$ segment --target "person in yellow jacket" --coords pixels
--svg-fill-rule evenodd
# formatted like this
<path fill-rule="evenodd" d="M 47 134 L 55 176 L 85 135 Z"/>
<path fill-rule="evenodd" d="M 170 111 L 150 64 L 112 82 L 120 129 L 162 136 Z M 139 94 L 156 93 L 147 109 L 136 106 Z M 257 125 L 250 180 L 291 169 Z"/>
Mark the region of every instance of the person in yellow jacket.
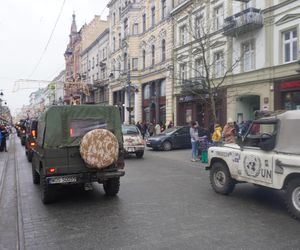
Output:
<path fill-rule="evenodd" d="M 222 136 L 222 129 L 220 125 L 219 124 L 215 124 L 214 129 L 213 135 L 212 136 L 212 140 L 214 145 L 217 146 L 221 144 Z"/>

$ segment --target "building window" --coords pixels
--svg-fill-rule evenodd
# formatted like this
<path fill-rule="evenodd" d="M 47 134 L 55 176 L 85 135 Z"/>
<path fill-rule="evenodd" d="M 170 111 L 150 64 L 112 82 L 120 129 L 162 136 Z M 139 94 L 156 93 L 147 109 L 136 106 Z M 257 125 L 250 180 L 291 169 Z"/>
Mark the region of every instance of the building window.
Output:
<path fill-rule="evenodd" d="M 283 43 L 284 49 L 283 47 L 284 53 L 284 61 L 285 63 L 297 60 L 297 50 L 298 52 L 297 45 L 297 31 L 296 29 L 292 29 L 283 33 Z"/>
<path fill-rule="evenodd" d="M 243 47 L 243 70 L 246 71 L 252 70 L 255 69 L 255 54 L 254 41 L 251 41 L 247 42 L 242 45 Z"/>
<path fill-rule="evenodd" d="M 164 19 L 166 17 L 167 13 L 166 14 L 167 9 L 166 4 L 166 0 L 161 0 L 162 11 L 161 16 L 162 14 L 162 19 Z"/>
<path fill-rule="evenodd" d="M 183 63 L 179 65 L 179 69 L 180 79 L 181 84 L 185 84 L 184 83 L 187 78 L 187 63 Z"/>
<path fill-rule="evenodd" d="M 99 64 L 99 55 L 97 53 L 96 59 L 97 57 L 96 66 L 100 65 Z"/>
<path fill-rule="evenodd" d="M 113 37 L 113 53 L 116 49 L 116 44 L 115 37 Z"/>
<path fill-rule="evenodd" d="M 94 69 L 95 63 L 94 56 L 92 59 L 92 69 Z"/>
<path fill-rule="evenodd" d="M 218 52 L 214 54 L 215 70 L 215 77 L 217 78 L 222 76 L 224 72 L 223 73 L 224 69 L 224 59 L 223 52 Z"/>
<path fill-rule="evenodd" d="M 152 62 L 152 66 L 154 66 L 155 62 L 155 47 L 153 44 L 151 48 Z"/>
<path fill-rule="evenodd" d="M 119 7 L 119 21 L 121 18 L 121 7 Z"/>
<path fill-rule="evenodd" d="M 196 78 L 200 78 L 205 77 L 204 63 L 202 58 L 199 58 L 195 60 L 195 76 Z"/>
<path fill-rule="evenodd" d="M 128 69 L 127 64 L 127 53 L 124 53 L 124 71 L 127 71 L 127 67 Z"/>
<path fill-rule="evenodd" d="M 166 96 L 166 87 L 165 80 L 163 80 L 160 85 L 160 94 L 161 98 L 162 96 Z"/>
<path fill-rule="evenodd" d="M 164 60 L 165 62 L 166 56 L 166 43 L 164 39 L 163 39 L 161 44 L 161 48 L 162 52 L 161 50 L 162 56 L 163 57 L 161 57 L 163 62 Z"/>
<path fill-rule="evenodd" d="M 142 51 L 143 63 L 143 69 L 145 69 L 146 65 L 146 51 L 144 50 Z"/>
<path fill-rule="evenodd" d="M 186 42 L 187 38 L 186 35 L 187 37 L 186 25 L 184 25 L 180 27 L 179 30 L 179 39 L 180 45 L 185 45 L 187 41 Z"/>
<path fill-rule="evenodd" d="M 155 7 L 152 7 L 151 10 L 151 24 L 153 28 L 155 24 Z"/>
<path fill-rule="evenodd" d="M 142 20 L 143 32 L 147 31 L 146 30 L 146 14 L 143 14 L 142 16 Z"/>
<path fill-rule="evenodd" d="M 224 19 L 223 6 L 219 6 L 214 9 L 214 30 L 216 31 L 222 28 L 223 26 Z"/>
<path fill-rule="evenodd" d="M 203 16 L 197 16 L 195 19 L 195 38 L 198 39 L 201 37 L 202 37 L 203 33 L 203 28 L 204 30 L 203 23 Z"/>
<path fill-rule="evenodd" d="M 127 17 L 124 21 L 124 37 L 127 37 L 128 33 L 128 21 Z"/>
<path fill-rule="evenodd" d="M 121 33 L 119 33 L 119 47 L 120 49 L 122 44 L 121 39 Z"/>
<path fill-rule="evenodd" d="M 138 23 L 134 23 L 133 26 L 133 35 L 137 35 L 138 33 Z"/>
<path fill-rule="evenodd" d="M 150 99 L 150 86 L 148 85 L 147 84 L 144 88 L 144 99 Z"/>
<path fill-rule="evenodd" d="M 132 58 L 132 69 L 134 70 L 138 70 L 138 58 Z"/>
<path fill-rule="evenodd" d="M 115 25 L 116 20 L 116 16 L 114 12 L 113 14 L 113 25 Z"/>

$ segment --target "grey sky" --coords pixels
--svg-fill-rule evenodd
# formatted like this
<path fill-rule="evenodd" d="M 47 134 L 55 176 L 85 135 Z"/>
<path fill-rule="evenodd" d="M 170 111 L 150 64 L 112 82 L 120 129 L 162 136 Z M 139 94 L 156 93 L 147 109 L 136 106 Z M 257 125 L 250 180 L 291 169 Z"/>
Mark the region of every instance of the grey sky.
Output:
<path fill-rule="evenodd" d="M 79 29 L 83 24 L 91 21 L 95 15 L 100 15 L 109 1 L 107 0 L 66 0 L 62 13 L 47 50 L 34 74 L 31 75 L 42 54 L 49 38 L 62 5 L 63 0 L 11 0 L 7 1 L 1 0 L 0 15 L 0 89 L 5 93 L 2 99 L 6 100 L 13 114 L 15 114 L 23 104 L 28 104 L 29 99 L 28 96 L 35 89 L 21 89 L 13 93 L 14 82 L 19 79 L 27 79 L 30 75 L 30 79 L 47 80 L 51 80 L 65 67 L 63 54 L 66 48 L 68 41 L 73 11 L 76 15 L 77 28 Z M 108 13 L 107 8 L 102 15 L 102 19 L 106 19 Z M 27 84 L 23 87 L 34 87 L 34 85 Z"/>

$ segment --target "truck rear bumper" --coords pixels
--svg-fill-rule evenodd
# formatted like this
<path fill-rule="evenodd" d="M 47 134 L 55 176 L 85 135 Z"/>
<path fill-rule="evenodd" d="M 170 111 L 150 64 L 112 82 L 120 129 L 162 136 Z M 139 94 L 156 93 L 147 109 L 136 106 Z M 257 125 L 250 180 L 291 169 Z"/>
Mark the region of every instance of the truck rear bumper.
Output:
<path fill-rule="evenodd" d="M 52 176 L 46 177 L 46 182 L 51 185 L 54 184 L 76 184 L 81 183 L 98 182 L 102 182 L 108 179 L 113 178 L 117 178 L 125 175 L 125 171 L 123 170 L 116 170 L 118 171 L 98 172 L 86 173 L 72 174 L 64 175 Z"/>

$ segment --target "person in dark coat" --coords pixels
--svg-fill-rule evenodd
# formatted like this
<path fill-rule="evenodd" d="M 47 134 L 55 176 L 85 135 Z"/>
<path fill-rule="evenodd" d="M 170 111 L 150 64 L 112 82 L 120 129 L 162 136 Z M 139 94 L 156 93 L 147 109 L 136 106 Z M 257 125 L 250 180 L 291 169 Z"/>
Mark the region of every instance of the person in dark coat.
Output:
<path fill-rule="evenodd" d="M 7 152 L 6 142 L 6 138 L 8 134 L 5 127 L 3 126 L 2 125 L 0 129 L 1 137 L 2 138 L 1 141 L 0 151 L 3 152 L 3 151 Z"/>

